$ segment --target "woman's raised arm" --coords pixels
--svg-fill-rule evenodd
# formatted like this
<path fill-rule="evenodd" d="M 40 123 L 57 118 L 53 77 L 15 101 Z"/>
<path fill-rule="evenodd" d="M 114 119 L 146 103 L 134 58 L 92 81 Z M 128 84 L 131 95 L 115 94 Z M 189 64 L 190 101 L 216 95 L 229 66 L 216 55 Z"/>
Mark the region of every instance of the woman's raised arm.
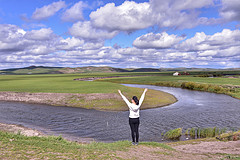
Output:
<path fill-rule="evenodd" d="M 139 108 L 143 102 L 145 96 L 145 92 L 146 93 L 148 89 L 146 87 L 142 95 L 141 96 L 140 100 L 139 101 Z"/>
<path fill-rule="evenodd" d="M 131 104 L 126 97 L 122 94 L 120 90 L 118 90 L 119 93 L 127 105 L 130 106 Z"/>

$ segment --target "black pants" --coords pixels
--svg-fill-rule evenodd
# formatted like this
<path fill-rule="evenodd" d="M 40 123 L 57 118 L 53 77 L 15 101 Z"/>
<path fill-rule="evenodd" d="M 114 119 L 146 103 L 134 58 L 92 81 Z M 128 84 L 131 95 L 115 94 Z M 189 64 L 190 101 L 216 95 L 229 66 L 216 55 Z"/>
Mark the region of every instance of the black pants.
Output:
<path fill-rule="evenodd" d="M 129 118 L 129 126 L 130 124 L 132 138 L 132 142 L 138 142 L 139 138 L 139 125 L 140 123 L 139 118 Z M 135 139 L 136 136 L 136 141 Z"/>

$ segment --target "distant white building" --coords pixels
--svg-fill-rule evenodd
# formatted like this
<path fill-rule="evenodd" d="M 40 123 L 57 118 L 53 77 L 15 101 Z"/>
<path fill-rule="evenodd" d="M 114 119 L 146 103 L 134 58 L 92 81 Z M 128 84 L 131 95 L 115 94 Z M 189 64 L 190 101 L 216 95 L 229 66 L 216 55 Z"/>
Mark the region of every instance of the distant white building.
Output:
<path fill-rule="evenodd" d="M 173 72 L 173 76 L 179 76 L 179 72 L 175 72 L 174 74 Z"/>

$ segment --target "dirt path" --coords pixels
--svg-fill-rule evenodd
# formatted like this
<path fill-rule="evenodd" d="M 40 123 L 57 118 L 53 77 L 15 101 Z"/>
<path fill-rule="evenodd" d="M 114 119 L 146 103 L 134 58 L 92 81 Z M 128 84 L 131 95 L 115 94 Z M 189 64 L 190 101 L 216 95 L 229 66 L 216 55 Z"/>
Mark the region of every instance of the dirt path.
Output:
<path fill-rule="evenodd" d="M 207 160 L 209 159 L 214 160 L 221 159 L 236 158 L 240 158 L 240 141 L 235 141 L 223 142 L 217 141 L 213 141 L 211 142 L 201 142 L 193 144 L 194 143 L 188 144 L 183 144 L 177 145 L 173 143 L 173 146 L 172 146 L 174 150 L 165 149 L 160 147 L 155 147 L 142 145 L 136 146 L 131 147 L 128 151 L 120 151 L 116 152 L 116 156 L 120 158 L 126 159 L 151 160 L 160 160 L 158 159 L 165 160 L 203 160 L 201 159 Z"/>

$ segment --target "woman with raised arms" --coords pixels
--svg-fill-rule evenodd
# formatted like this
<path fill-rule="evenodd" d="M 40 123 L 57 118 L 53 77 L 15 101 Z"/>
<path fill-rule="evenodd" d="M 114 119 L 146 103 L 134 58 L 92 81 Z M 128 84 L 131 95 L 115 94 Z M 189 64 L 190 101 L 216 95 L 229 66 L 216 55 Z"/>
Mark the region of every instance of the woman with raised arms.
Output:
<path fill-rule="evenodd" d="M 132 144 L 134 145 L 138 145 L 139 139 L 139 123 L 140 125 L 139 116 L 140 116 L 139 113 L 140 107 L 143 102 L 145 95 L 145 94 L 147 91 L 147 89 L 145 89 L 139 101 L 136 96 L 134 96 L 132 97 L 131 102 L 133 103 L 130 103 L 126 97 L 122 94 L 120 90 L 118 90 L 119 93 L 129 108 L 129 123 L 131 130 L 132 140 Z"/>

